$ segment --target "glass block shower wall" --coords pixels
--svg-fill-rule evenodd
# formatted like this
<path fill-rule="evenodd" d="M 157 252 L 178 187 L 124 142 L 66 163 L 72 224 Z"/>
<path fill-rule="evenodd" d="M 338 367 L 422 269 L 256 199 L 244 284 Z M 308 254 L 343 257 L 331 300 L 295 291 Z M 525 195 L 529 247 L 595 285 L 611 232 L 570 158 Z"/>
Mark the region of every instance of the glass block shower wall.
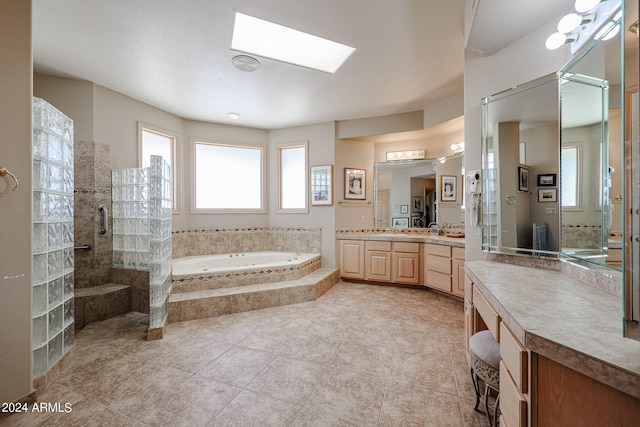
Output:
<path fill-rule="evenodd" d="M 150 283 L 150 329 L 161 328 L 166 321 L 168 297 L 171 285 L 171 220 L 172 210 L 170 174 L 170 167 L 161 156 L 151 156 L 150 167 L 116 170 L 112 171 L 113 225 L 113 266 L 127 269 L 148 270 Z"/>
<path fill-rule="evenodd" d="M 58 110 L 40 98 L 33 98 L 32 181 L 33 206 L 32 223 L 32 333 L 33 377 L 43 376 L 74 344 L 74 223 L 74 173 L 73 122 Z"/>

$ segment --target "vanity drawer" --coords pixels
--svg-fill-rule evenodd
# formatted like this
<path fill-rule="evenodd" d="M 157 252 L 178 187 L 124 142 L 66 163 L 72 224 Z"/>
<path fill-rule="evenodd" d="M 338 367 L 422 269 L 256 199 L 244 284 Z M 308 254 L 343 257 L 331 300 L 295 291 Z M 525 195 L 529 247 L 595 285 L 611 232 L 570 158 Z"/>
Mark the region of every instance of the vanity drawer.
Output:
<path fill-rule="evenodd" d="M 451 259 L 438 256 L 431 255 L 427 255 L 426 260 L 426 265 L 428 270 L 440 272 L 441 273 L 451 275 Z"/>
<path fill-rule="evenodd" d="M 499 328 L 500 322 L 500 318 L 496 311 L 491 306 L 484 296 L 480 292 L 474 285 L 473 290 L 473 303 L 476 310 L 483 320 L 491 333 L 497 342 L 500 342 L 500 332 Z"/>
<path fill-rule="evenodd" d="M 459 247 L 452 247 L 452 257 L 458 259 L 465 259 L 465 248 Z"/>
<path fill-rule="evenodd" d="M 434 271 L 427 271 L 427 286 L 447 292 L 451 292 L 452 290 L 451 279 L 451 275 L 444 274 Z"/>
<path fill-rule="evenodd" d="M 369 250 L 378 251 L 383 251 L 390 252 L 391 250 L 391 246 L 392 242 L 390 241 L 366 241 L 365 244 L 365 249 L 369 251 Z"/>
<path fill-rule="evenodd" d="M 502 359 L 518 390 L 523 393 L 527 393 L 528 357 L 527 352 L 519 341 L 505 324 L 504 322 L 500 322 L 500 352 Z"/>
<path fill-rule="evenodd" d="M 465 296 L 469 301 L 471 303 L 473 303 L 473 295 L 472 291 L 473 287 L 473 283 L 471 279 L 465 274 L 464 280 L 464 284 Z"/>
<path fill-rule="evenodd" d="M 510 427 L 525 427 L 527 422 L 527 403 L 525 398 L 516 387 L 507 371 L 503 361 L 500 361 L 500 409 L 504 423 L 499 425 Z"/>
<path fill-rule="evenodd" d="M 419 253 L 420 251 L 420 243 L 412 242 L 394 242 L 393 245 L 393 249 L 395 252 L 414 253 Z"/>
<path fill-rule="evenodd" d="M 427 249 L 426 247 L 427 254 L 438 255 L 436 256 L 447 257 L 451 257 L 451 247 L 446 245 L 427 244 Z"/>

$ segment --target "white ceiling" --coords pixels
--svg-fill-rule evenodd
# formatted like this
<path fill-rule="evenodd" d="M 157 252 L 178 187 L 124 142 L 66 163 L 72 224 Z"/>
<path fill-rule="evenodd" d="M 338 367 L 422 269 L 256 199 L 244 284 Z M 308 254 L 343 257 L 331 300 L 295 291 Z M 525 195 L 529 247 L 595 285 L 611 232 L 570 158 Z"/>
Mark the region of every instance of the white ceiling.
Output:
<path fill-rule="evenodd" d="M 33 0 L 33 34 L 34 68 L 36 72 L 91 81 L 187 119 L 272 129 L 329 121 L 379 116 L 420 110 L 463 91 L 464 44 L 464 0 L 88 0 Z M 231 64 L 231 58 L 239 53 L 230 49 L 235 11 L 267 20 L 352 46 L 358 49 L 334 75 L 258 57 L 262 67 L 253 73 L 237 71 Z M 467 47 L 489 54 L 511 44 L 542 24 L 557 19 L 572 8 L 573 0 L 537 0 L 535 4 L 524 0 L 469 0 L 480 3 Z M 228 112 L 239 112 L 242 117 L 235 122 L 226 117 Z"/>

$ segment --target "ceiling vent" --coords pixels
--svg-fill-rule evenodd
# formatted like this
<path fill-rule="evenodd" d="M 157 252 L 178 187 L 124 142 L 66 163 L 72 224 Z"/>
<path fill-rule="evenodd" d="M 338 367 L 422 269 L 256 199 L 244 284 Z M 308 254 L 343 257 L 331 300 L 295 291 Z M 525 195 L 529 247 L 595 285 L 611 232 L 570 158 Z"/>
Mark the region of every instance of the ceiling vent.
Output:
<path fill-rule="evenodd" d="M 231 61 L 235 68 L 241 71 L 248 72 L 252 72 L 256 70 L 260 67 L 260 62 L 256 59 L 250 56 L 246 55 L 238 55 L 233 57 Z"/>

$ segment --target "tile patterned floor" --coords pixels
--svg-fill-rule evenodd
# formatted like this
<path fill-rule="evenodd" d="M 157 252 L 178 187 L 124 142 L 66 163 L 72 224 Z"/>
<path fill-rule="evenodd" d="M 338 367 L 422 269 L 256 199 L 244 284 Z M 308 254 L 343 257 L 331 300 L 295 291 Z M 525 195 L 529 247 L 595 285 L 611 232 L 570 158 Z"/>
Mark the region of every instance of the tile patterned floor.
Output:
<path fill-rule="evenodd" d="M 71 403 L 71 413 L 37 413 L 19 414 L 0 419 L 0 426 L 313 426 L 486 426 L 484 415 L 473 411 L 474 395 L 464 355 L 463 307 L 462 302 L 423 290 L 340 282 L 318 301 L 213 318 L 170 324 L 165 339 L 145 342 L 146 316 L 135 313 L 88 325 L 76 336 L 76 354 L 70 367 L 38 399 L 43 402 Z"/>

